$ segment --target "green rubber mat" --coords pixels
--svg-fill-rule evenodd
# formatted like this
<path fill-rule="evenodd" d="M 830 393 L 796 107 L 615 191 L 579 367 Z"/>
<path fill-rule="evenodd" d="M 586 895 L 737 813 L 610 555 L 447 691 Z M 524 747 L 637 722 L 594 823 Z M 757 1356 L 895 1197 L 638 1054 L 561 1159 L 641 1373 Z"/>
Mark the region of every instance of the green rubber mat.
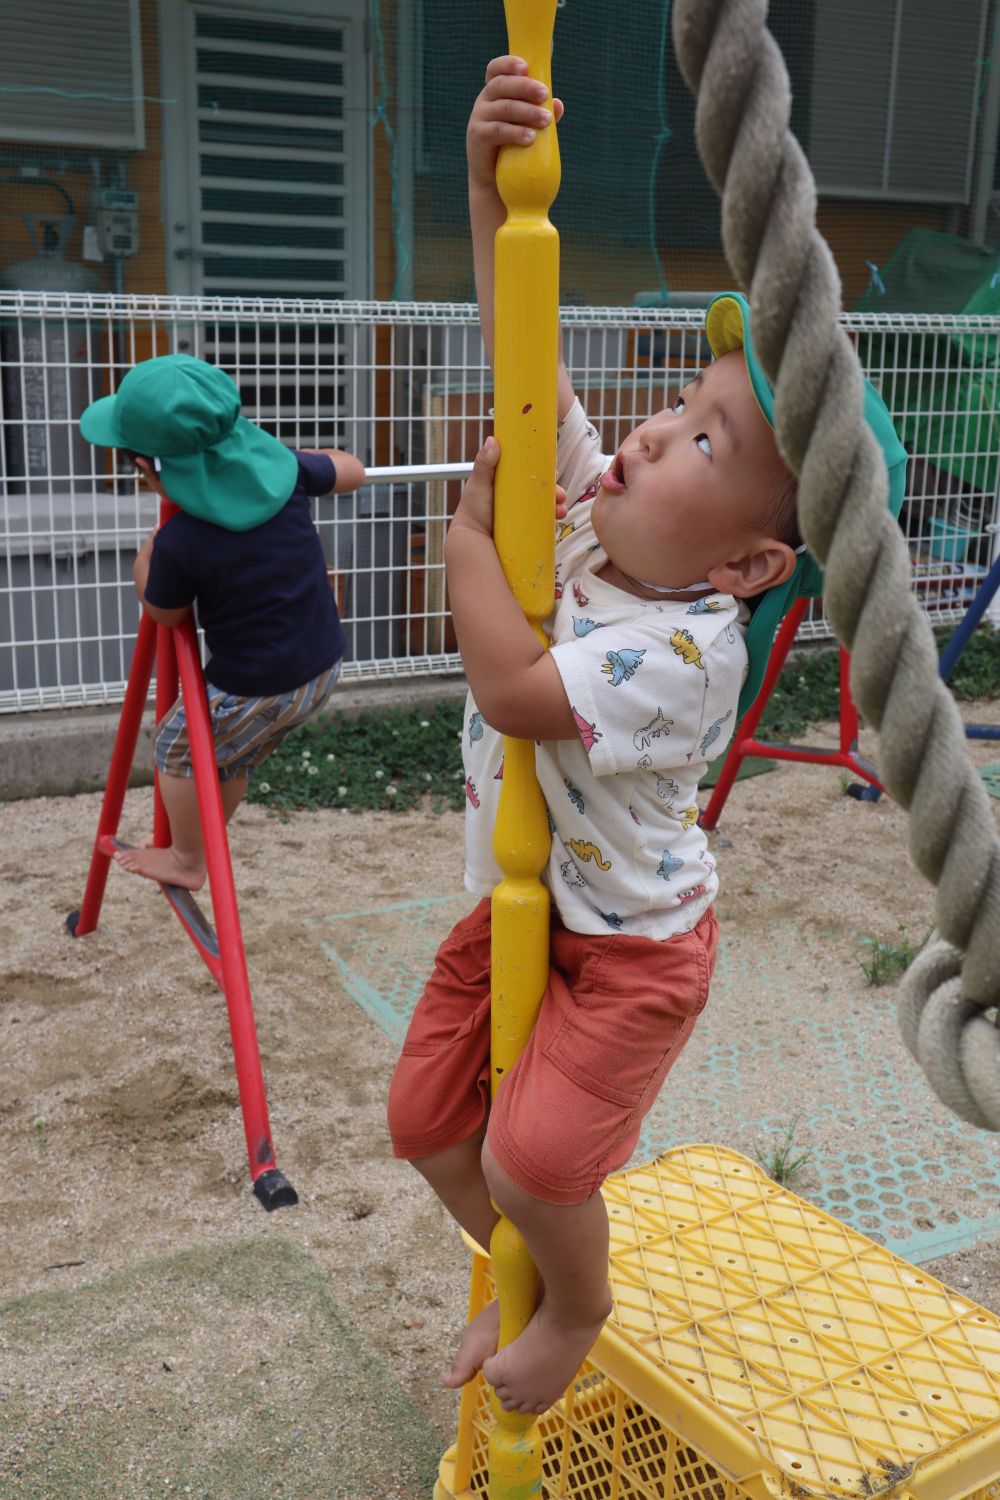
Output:
<path fill-rule="evenodd" d="M 979 768 L 979 774 L 983 781 L 990 796 L 994 798 L 1000 799 L 1000 762 Z"/>
<path fill-rule="evenodd" d="M 776 769 L 777 761 L 758 757 L 745 757 L 740 764 L 736 780 L 747 779 Z M 699 779 L 699 788 L 710 788 L 715 786 L 725 762 L 725 756 L 721 756 L 709 762 L 704 773 Z"/>
<path fill-rule="evenodd" d="M 411 1500 L 431 1494 L 443 1443 L 388 1371 L 339 1316 L 317 1265 L 297 1245 L 270 1237 L 153 1260 L 70 1292 L 45 1292 L 0 1305 L 0 1401 L 0 1493 L 8 1500 L 141 1500 L 156 1495 L 218 1500 Z"/>

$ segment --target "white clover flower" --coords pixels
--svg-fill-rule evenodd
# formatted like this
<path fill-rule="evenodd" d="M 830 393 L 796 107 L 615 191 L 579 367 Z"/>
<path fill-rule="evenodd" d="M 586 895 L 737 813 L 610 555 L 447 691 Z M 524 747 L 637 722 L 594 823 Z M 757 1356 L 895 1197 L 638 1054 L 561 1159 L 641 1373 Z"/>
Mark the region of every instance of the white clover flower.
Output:
<path fill-rule="evenodd" d="M 428 720 L 425 719 L 420 721 L 420 727 L 425 728 L 430 727 Z"/>
<path fill-rule="evenodd" d="M 331 763 L 335 762 L 336 758 L 335 754 L 329 752 L 326 757 L 327 762 Z"/>
<path fill-rule="evenodd" d="M 399 731 L 397 730 L 393 730 L 392 733 L 392 737 L 399 737 Z"/>
<path fill-rule="evenodd" d="M 271 791 L 270 784 L 266 781 L 259 782 L 259 791 L 265 794 Z"/>
<path fill-rule="evenodd" d="M 376 779 L 383 779 L 385 774 L 384 770 L 380 769 L 376 769 L 374 773 Z"/>
<path fill-rule="evenodd" d="M 390 783 L 385 789 L 385 796 L 394 797 L 398 795 L 398 789 L 395 785 Z"/>
<path fill-rule="evenodd" d="M 453 773 L 453 779 L 462 779 L 463 775 L 463 771 L 457 771 Z"/>
<path fill-rule="evenodd" d="M 346 796 L 348 792 L 348 788 L 344 785 L 340 785 L 338 788 L 338 796 L 342 797 Z"/>
<path fill-rule="evenodd" d="M 433 780 L 432 773 L 424 773 L 424 780 L 429 783 Z"/>
<path fill-rule="evenodd" d="M 307 761 L 311 759 L 311 752 L 308 750 L 302 750 L 302 760 Z"/>
<path fill-rule="evenodd" d="M 313 775 L 318 775 L 318 767 L 311 765 L 307 767 L 308 774 Z"/>

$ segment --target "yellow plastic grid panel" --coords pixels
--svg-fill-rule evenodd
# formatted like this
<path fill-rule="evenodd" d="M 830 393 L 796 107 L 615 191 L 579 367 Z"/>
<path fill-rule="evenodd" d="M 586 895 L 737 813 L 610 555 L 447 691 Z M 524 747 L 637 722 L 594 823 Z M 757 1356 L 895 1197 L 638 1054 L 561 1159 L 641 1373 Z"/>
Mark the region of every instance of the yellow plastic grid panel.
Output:
<path fill-rule="evenodd" d="M 666 1495 L 682 1500 L 737 1500 L 742 1491 L 674 1432 L 589 1362 L 584 1366 L 572 1391 L 540 1421 L 543 1437 L 543 1496 L 550 1500 L 663 1500 Z M 467 1500 L 488 1495 L 488 1439 L 492 1421 L 484 1381 L 478 1379 L 473 1424 L 471 1475 L 461 1488 L 450 1487 L 460 1483 L 452 1451 L 442 1463 L 442 1481 L 436 1494 L 443 1500 Z"/>
<path fill-rule="evenodd" d="M 1000 1319 L 773 1183 L 756 1165 L 723 1147 L 682 1147 L 608 1181 L 604 1191 L 611 1227 L 612 1318 L 572 1390 L 543 1420 L 546 1500 L 688 1500 L 728 1500 L 742 1497 L 871 1496 L 905 1491 L 922 1500 L 1000 1500 Z M 437 1500 L 485 1494 L 489 1410 L 482 1381 L 462 1412 L 469 1429 L 459 1437 L 460 1463 L 444 1460 Z M 477 1281 L 483 1302 L 494 1294 L 487 1271 Z"/>

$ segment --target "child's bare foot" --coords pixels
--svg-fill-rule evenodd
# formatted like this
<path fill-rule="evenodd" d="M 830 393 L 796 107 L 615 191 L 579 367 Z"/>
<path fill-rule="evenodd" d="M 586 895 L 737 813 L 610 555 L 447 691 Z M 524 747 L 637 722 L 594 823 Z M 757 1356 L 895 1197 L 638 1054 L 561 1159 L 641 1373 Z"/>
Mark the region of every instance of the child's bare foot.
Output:
<path fill-rule="evenodd" d="M 190 863 L 181 859 L 173 847 L 159 848 L 142 846 L 133 848 L 116 849 L 111 857 L 127 871 L 164 884 L 171 884 L 195 891 L 205 885 L 206 875 L 205 863 Z"/>
<path fill-rule="evenodd" d="M 526 1328 L 516 1339 L 483 1363 L 483 1375 L 494 1388 L 503 1409 L 541 1415 L 562 1397 L 595 1343 L 606 1319 L 606 1314 L 593 1322 L 571 1327 L 558 1325 L 548 1312 L 548 1300 L 543 1300 Z"/>
<path fill-rule="evenodd" d="M 442 1385 L 451 1388 L 459 1388 L 471 1380 L 489 1357 L 496 1353 L 499 1335 L 499 1303 L 495 1300 L 488 1304 L 463 1330 L 458 1351 L 452 1363 L 442 1376 Z"/>

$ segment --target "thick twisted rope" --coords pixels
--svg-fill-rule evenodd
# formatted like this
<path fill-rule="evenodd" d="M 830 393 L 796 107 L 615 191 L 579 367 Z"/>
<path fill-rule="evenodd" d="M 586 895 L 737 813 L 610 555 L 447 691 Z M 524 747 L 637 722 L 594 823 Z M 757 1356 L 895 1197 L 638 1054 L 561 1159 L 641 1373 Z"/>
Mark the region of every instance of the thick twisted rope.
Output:
<path fill-rule="evenodd" d="M 887 477 L 881 449 L 863 418 L 863 378 L 856 354 L 839 322 L 840 282 L 830 251 L 815 226 L 816 190 L 808 162 L 789 129 L 790 87 L 780 51 L 766 28 L 767 0 L 675 0 L 673 27 L 676 55 L 697 103 L 696 125 L 699 154 L 722 200 L 723 241 L 730 266 L 751 297 L 754 345 L 775 390 L 775 429 L 784 458 L 800 477 L 798 506 L 802 536 L 826 572 L 825 610 L 838 638 L 851 653 L 851 686 L 861 710 L 880 735 L 880 776 L 893 797 L 910 812 L 910 852 L 917 867 L 936 885 L 936 934 L 905 976 L 899 1008 L 903 1037 L 938 1096 L 962 1118 L 983 1128 L 1000 1131 L 1000 1032 L 983 1013 L 1000 1002 L 1000 847 L 987 794 L 967 754 L 963 724 L 938 672 L 937 652 L 929 623 L 911 593 L 908 547 L 887 507 Z"/>

